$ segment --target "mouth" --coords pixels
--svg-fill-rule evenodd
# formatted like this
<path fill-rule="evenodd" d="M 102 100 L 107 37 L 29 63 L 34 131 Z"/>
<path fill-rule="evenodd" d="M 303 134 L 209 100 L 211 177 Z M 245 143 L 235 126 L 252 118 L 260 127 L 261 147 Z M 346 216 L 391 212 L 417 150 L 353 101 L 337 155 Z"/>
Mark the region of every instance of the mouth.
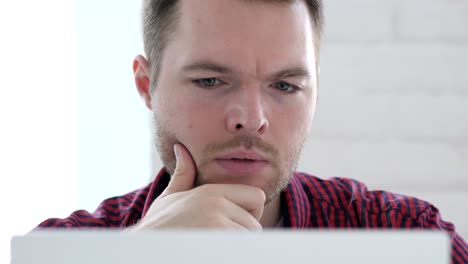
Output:
<path fill-rule="evenodd" d="M 239 151 L 237 152 L 233 152 L 215 159 L 216 163 L 224 170 L 230 174 L 258 174 L 263 170 L 269 165 L 269 161 L 262 155 L 256 152 L 250 151 Z"/>

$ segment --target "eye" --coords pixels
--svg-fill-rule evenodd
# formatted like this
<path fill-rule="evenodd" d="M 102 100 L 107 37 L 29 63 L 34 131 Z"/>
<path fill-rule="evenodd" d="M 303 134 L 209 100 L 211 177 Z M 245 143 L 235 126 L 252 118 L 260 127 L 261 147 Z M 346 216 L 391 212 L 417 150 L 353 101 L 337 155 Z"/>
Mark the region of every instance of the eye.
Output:
<path fill-rule="evenodd" d="M 203 78 L 201 79 L 197 79 L 192 81 L 193 83 L 202 88 L 209 88 L 223 84 L 224 82 L 217 78 Z"/>
<path fill-rule="evenodd" d="M 273 84 L 274 88 L 275 88 L 281 91 L 289 93 L 293 93 L 297 91 L 299 88 L 297 86 L 290 84 L 286 82 L 278 82 Z"/>

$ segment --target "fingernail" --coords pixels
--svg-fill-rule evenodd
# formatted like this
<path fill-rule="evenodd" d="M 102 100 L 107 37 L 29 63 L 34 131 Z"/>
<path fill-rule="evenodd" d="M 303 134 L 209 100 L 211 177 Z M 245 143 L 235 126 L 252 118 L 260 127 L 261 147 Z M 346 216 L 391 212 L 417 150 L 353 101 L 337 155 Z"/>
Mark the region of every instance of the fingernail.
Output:
<path fill-rule="evenodd" d="M 177 145 L 175 144 L 173 148 L 174 148 L 174 151 L 175 155 L 177 161 L 179 157 L 179 151 Z"/>

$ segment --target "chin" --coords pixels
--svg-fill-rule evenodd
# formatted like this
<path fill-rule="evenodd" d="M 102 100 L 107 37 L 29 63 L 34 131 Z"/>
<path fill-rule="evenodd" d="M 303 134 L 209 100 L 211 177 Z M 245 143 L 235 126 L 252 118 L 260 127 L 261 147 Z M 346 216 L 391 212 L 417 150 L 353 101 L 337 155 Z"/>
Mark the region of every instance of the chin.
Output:
<path fill-rule="evenodd" d="M 243 184 L 252 186 L 260 188 L 266 185 L 270 182 L 274 182 L 277 177 L 276 173 L 272 169 L 267 167 L 260 171 L 255 173 L 245 172 L 232 172 L 225 169 L 215 164 L 211 164 L 208 166 L 206 166 L 197 172 L 196 184 L 197 182 L 199 185 L 208 184 Z"/>
<path fill-rule="evenodd" d="M 198 173 L 196 180 L 196 185 L 198 186 L 206 184 L 242 184 L 251 186 L 261 188 L 265 186 L 267 181 L 263 175 L 259 176 L 260 175 L 233 175 L 217 173 L 216 174 L 206 173 Z"/>
<path fill-rule="evenodd" d="M 246 185 L 258 188 L 263 190 L 267 196 L 267 200 L 265 204 L 269 203 L 281 193 L 287 186 L 291 178 L 281 174 L 274 170 L 268 169 L 261 173 L 256 175 L 248 174 L 229 174 L 218 171 L 204 171 L 198 172 L 195 184 L 196 186 L 200 186 L 206 184 L 239 184 Z"/>

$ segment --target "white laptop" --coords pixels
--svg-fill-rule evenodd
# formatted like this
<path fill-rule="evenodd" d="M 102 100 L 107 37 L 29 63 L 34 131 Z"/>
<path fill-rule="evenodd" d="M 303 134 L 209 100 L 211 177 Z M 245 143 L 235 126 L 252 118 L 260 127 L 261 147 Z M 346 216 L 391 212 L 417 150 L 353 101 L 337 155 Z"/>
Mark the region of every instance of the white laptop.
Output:
<path fill-rule="evenodd" d="M 404 264 L 408 263 L 441 264 L 450 264 L 450 242 L 447 234 L 431 231 L 287 231 L 239 232 L 203 231 L 165 231 L 138 233 L 74 231 L 37 232 L 22 236 L 13 237 L 11 245 L 11 264 L 81 264 L 104 263 L 115 264 L 142 263 L 146 264 L 169 263 L 194 263 L 215 264 L 224 263 L 228 264 L 251 263 L 285 264 L 320 263 L 340 264 L 347 263 L 372 264 Z"/>

